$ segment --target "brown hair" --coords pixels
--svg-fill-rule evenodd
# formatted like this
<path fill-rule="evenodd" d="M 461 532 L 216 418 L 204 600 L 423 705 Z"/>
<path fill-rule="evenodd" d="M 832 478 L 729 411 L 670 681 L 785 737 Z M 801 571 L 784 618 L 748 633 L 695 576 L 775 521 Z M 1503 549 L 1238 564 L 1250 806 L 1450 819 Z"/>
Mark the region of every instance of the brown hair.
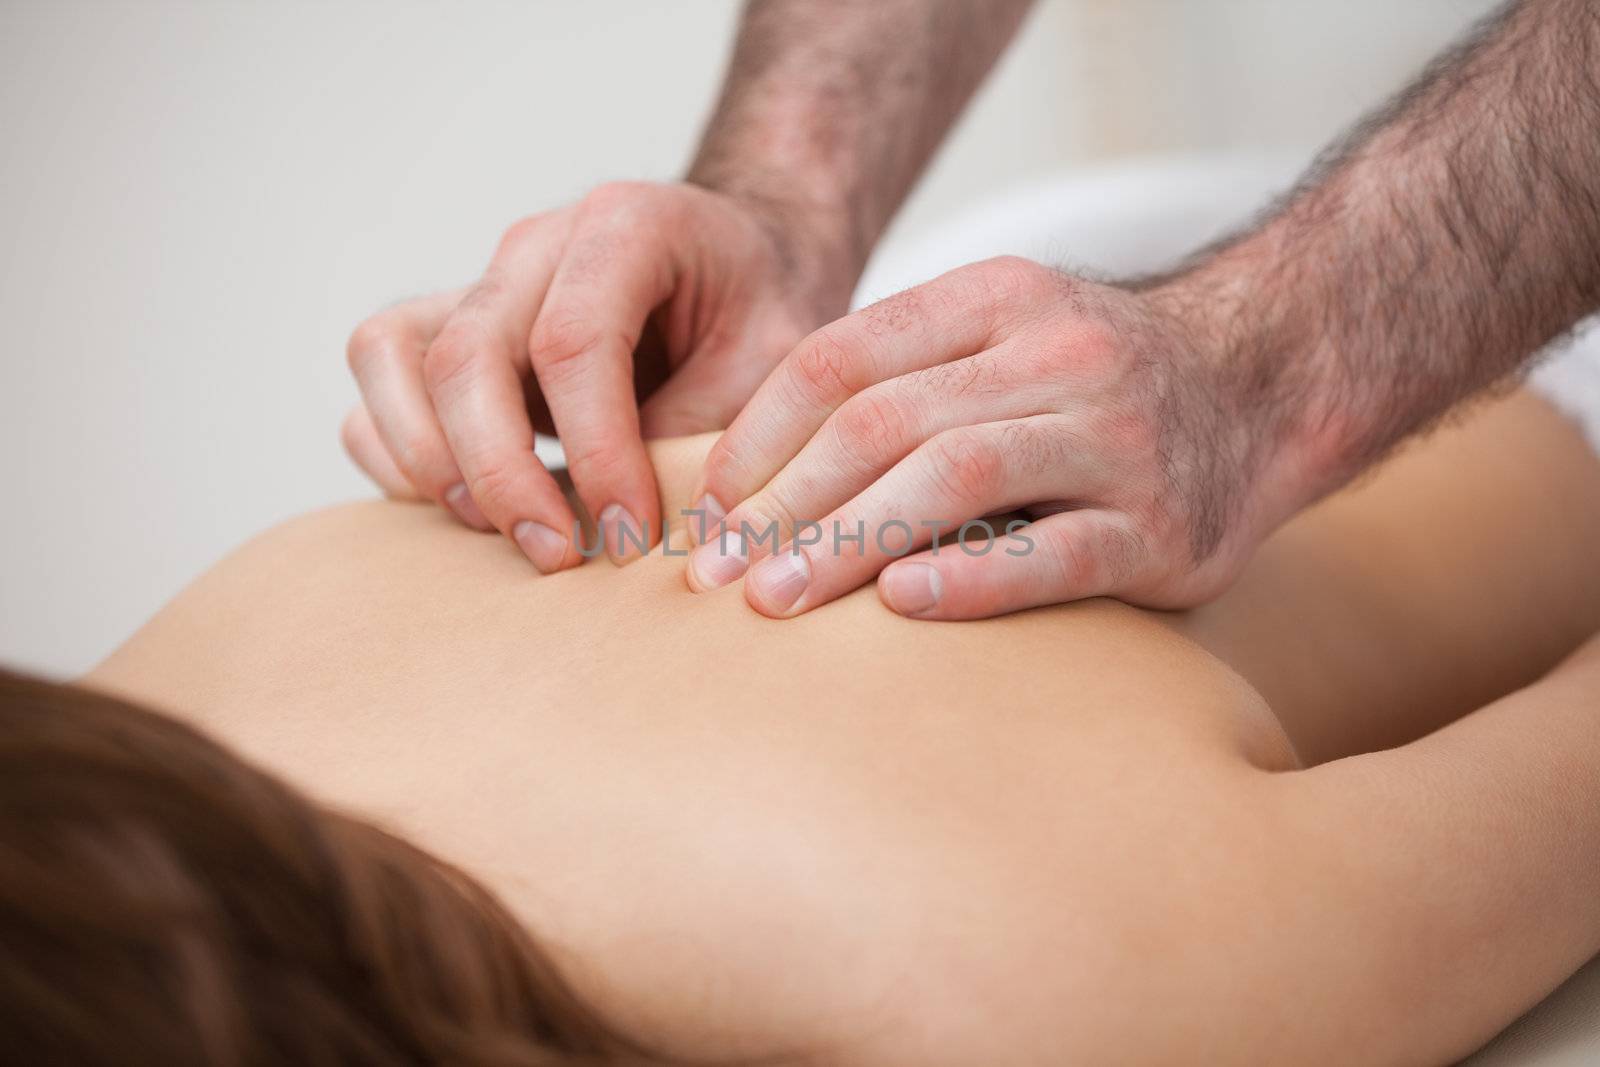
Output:
<path fill-rule="evenodd" d="M 643 1051 L 606 1026 L 578 1000 L 553 964 L 490 893 L 454 868 L 371 825 L 322 809 L 188 726 L 107 696 L 0 672 L 0 1040 L 15 1062 L 91 1064 L 462 1064 L 513 1065 L 642 1062 Z"/>

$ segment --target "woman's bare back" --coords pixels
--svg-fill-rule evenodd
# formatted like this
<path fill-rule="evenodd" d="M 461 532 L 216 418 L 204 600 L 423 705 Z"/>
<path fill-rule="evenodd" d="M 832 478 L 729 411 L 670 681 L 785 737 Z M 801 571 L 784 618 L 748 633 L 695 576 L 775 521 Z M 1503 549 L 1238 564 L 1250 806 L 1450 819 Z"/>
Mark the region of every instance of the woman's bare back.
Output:
<path fill-rule="evenodd" d="M 196 582 L 87 680 L 193 720 L 327 802 L 373 817 L 482 877 L 566 958 L 591 997 L 629 1026 L 691 1055 L 831 1046 L 839 1060 L 930 1062 L 995 1012 L 971 988 L 1000 988 L 1024 1017 L 1028 998 L 1081 993 L 1129 960 L 1088 919 L 1122 914 L 1152 893 L 1147 842 L 1180 834 L 1195 848 L 1244 850 L 1234 806 L 1255 781 L 1296 764 L 1291 738 L 1312 760 L 1406 740 L 1532 679 L 1600 624 L 1600 561 L 1579 558 L 1600 536 L 1600 470 L 1575 435 L 1534 399 L 1498 403 L 1283 531 L 1230 596 L 1199 612 L 1163 618 L 1102 600 L 965 625 L 911 622 L 882 609 L 871 587 L 799 619 L 775 623 L 748 610 L 736 588 L 696 597 L 683 591 L 682 558 L 658 552 L 620 572 L 603 560 L 542 578 L 504 541 L 468 532 L 427 506 L 356 504 L 297 519 L 253 541 Z M 657 447 L 668 512 L 681 500 L 707 439 Z M 1502 558 L 1518 542 L 1540 558 L 1535 567 Z M 1058 978 L 1033 981 L 1046 948 Z M 1539 484 L 1514 477 L 1519 464 L 1539 464 Z M 1482 509 L 1482 521 L 1462 531 L 1455 515 Z"/>

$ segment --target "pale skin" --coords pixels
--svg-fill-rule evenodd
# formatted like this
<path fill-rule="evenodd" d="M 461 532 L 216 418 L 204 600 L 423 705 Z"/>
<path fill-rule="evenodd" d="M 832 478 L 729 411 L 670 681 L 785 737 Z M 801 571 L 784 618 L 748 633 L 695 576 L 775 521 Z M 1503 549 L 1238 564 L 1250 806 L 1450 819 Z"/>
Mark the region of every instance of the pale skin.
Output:
<path fill-rule="evenodd" d="M 797 1054 L 798 1062 L 879 1065 L 1062 1062 L 1444 1063 L 1469 1052 L 1599 950 L 1600 644 L 1584 641 L 1600 624 L 1600 464 L 1575 432 L 1538 400 L 1520 394 L 1484 407 L 1283 528 L 1214 605 L 1167 616 L 1100 599 L 951 627 L 898 618 L 865 589 L 785 624 L 749 612 L 737 585 L 695 598 L 682 593 L 684 558 L 657 550 L 619 572 L 603 562 L 540 579 L 509 546 L 465 532 L 434 509 L 379 502 L 312 514 L 253 541 L 176 599 L 87 680 L 195 721 L 323 800 L 378 819 L 485 879 L 567 964 L 584 993 L 626 1027 L 685 1056 Z M 666 515 L 688 504 L 710 436 L 653 445 Z"/>

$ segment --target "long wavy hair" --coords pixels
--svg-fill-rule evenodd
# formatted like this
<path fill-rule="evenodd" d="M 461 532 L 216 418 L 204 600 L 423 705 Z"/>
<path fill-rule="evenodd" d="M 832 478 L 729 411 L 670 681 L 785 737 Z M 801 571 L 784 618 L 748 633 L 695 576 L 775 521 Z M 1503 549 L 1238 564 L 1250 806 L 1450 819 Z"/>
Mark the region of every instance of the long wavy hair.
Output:
<path fill-rule="evenodd" d="M 426 1064 L 523 1065 L 641 1063 L 652 1058 L 581 1003 L 552 962 L 490 893 L 458 870 L 376 827 L 318 806 L 190 727 L 112 697 L 0 671 L 0 1047 L 9 1063 L 108 1065 Z"/>

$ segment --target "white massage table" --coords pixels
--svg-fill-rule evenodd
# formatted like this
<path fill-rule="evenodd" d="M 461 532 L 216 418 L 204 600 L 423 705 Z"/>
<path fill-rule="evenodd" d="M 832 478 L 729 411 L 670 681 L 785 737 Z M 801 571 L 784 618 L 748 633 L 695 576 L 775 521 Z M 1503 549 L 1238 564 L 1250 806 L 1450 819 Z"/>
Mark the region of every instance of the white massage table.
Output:
<path fill-rule="evenodd" d="M 1589 964 L 1478 1052 L 1463 1062 L 1463 1067 L 1578 1067 L 1582 1065 L 1600 1065 L 1600 958 Z"/>
<path fill-rule="evenodd" d="M 1029 184 L 989 200 L 926 235 L 886 247 L 872 262 L 856 294 L 855 305 L 863 305 L 960 265 L 1007 253 L 1118 276 L 1169 266 L 1178 257 L 1250 218 L 1272 196 L 1288 187 L 1307 161 L 1293 157 L 1231 156 L 1146 160 Z M 1600 959 L 1596 959 L 1467 1061 L 1468 1067 L 1600 1067 Z M 1600 385 L 1589 378 L 1559 379 L 1562 367 L 1547 368 L 1566 388 L 1586 394 L 1585 402 L 1600 407 Z M 1600 449 L 1600 421 L 1589 427 L 1596 447 Z"/>

